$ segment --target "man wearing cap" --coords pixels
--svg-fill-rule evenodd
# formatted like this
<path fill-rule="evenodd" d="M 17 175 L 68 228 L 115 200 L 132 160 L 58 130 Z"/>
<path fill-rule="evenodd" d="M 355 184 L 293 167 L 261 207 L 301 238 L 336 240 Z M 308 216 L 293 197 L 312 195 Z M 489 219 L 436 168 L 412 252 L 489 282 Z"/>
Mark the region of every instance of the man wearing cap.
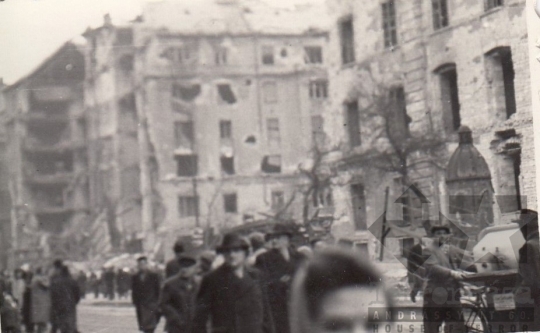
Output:
<path fill-rule="evenodd" d="M 165 271 L 166 278 L 169 278 L 175 275 L 179 272 L 181 268 L 179 262 L 179 261 L 181 257 L 184 252 L 184 247 L 181 241 L 179 240 L 174 244 L 173 249 L 175 257 L 168 262 L 167 262 L 166 266 Z"/>
<path fill-rule="evenodd" d="M 135 306 L 139 330 L 146 333 L 153 333 L 159 321 L 159 305 L 160 279 L 158 274 L 149 270 L 147 257 L 142 256 L 137 259 L 138 272 L 132 276 L 132 301 Z"/>
<path fill-rule="evenodd" d="M 197 261 L 193 258 L 186 255 L 183 255 L 177 259 L 180 267 L 179 273 L 172 277 L 166 280 L 163 286 L 159 302 L 160 308 L 166 319 L 166 332 L 171 333 L 179 333 L 190 332 L 194 313 L 195 300 L 197 289 L 197 285 L 193 277 L 197 270 Z"/>
<path fill-rule="evenodd" d="M 459 281 L 464 279 L 465 273 L 458 270 L 461 264 L 454 259 L 457 257 L 449 253 L 450 249 L 447 245 L 448 240 L 451 234 L 448 226 L 435 226 L 431 228 L 432 244 L 424 249 L 423 254 L 426 259 L 424 263 L 426 283 L 423 296 L 424 298 L 424 325 L 426 333 L 434 333 L 439 332 L 439 326 L 444 322 L 451 327 L 452 332 L 465 332 L 465 326 L 461 315 L 462 311 L 460 300 L 460 286 Z"/>
<path fill-rule="evenodd" d="M 540 248 L 538 222 L 538 212 L 527 209 L 522 209 L 519 220 L 514 222 L 519 223 L 520 230 L 525 240 L 525 244 L 519 249 L 518 270 L 518 278 L 516 292 L 516 307 L 519 314 L 529 312 L 524 320 L 519 325 L 518 331 L 522 329 L 525 324 L 528 331 L 540 331 Z"/>
<path fill-rule="evenodd" d="M 262 254 L 257 257 L 255 267 L 262 271 L 265 280 L 267 284 L 269 304 L 274 324 L 277 332 L 287 333 L 290 332 L 289 325 L 288 307 L 289 291 L 293 276 L 303 259 L 302 255 L 289 246 L 293 233 L 292 227 L 288 225 L 277 223 L 272 233 L 268 235 L 273 241 L 273 248 Z"/>
<path fill-rule="evenodd" d="M 268 308 L 263 284 L 258 271 L 245 265 L 249 250 L 249 243 L 234 232 L 225 235 L 221 244 L 216 251 L 223 255 L 225 261 L 222 266 L 204 276 L 198 293 L 195 317 L 193 323 L 192 333 L 206 333 L 208 322 L 211 322 L 212 332 L 235 333 L 272 333 L 273 329 Z"/>

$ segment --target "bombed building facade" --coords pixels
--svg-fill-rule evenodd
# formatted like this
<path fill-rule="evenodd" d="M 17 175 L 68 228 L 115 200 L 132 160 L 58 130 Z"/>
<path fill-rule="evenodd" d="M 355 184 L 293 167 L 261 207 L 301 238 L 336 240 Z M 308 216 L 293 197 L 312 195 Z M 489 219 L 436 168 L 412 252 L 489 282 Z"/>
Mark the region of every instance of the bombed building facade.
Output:
<path fill-rule="evenodd" d="M 523 1 L 492 1 L 417 0 L 413 1 L 328 1 L 333 23 L 330 33 L 330 98 L 332 105 L 324 116 L 324 128 L 328 137 L 341 147 L 331 159 L 340 171 L 334 180 L 333 190 L 336 213 L 335 229 L 344 234 L 356 231 L 357 238 L 367 244 L 372 255 L 377 252 L 370 227 L 386 211 L 387 217 L 414 231 L 422 229 L 422 221 L 437 220 L 440 212 L 458 222 L 465 228 L 479 222 L 474 207 L 487 207 L 493 217 L 487 219 L 489 223 L 504 223 L 511 220 L 521 207 L 536 208 L 534 151 L 525 5 Z M 487 172 L 470 174 L 472 178 L 490 178 L 492 188 L 478 195 L 469 212 L 456 210 L 455 195 L 472 195 L 466 190 L 452 193 L 450 157 L 458 145 L 460 128 L 464 125 L 472 130 L 472 143 L 489 167 Z M 395 255 L 411 244 L 410 236 L 404 234 L 393 237 Z M 403 200 L 402 193 L 413 193 L 406 196 L 408 201 Z M 406 191 L 412 185 L 416 191 Z M 385 201 L 385 188 L 389 194 Z M 494 194 L 495 201 L 488 200 Z"/>

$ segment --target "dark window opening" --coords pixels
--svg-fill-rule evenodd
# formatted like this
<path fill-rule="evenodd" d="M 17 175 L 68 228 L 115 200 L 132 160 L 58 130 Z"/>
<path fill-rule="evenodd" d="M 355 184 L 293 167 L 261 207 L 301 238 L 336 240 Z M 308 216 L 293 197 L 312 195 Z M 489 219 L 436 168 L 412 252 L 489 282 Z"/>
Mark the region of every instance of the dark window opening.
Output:
<path fill-rule="evenodd" d="M 405 93 L 403 87 L 395 87 L 391 89 L 389 94 L 391 106 L 391 113 L 386 121 L 391 121 L 388 125 L 388 134 L 392 136 L 394 139 L 399 140 L 403 139 L 409 135 L 409 126 L 411 119 L 407 114 Z"/>
<path fill-rule="evenodd" d="M 197 165 L 197 155 L 177 155 L 175 157 L 177 164 L 177 176 L 181 177 L 185 177 L 196 176 L 198 172 Z"/>
<path fill-rule="evenodd" d="M 133 31 L 130 27 L 129 29 L 118 29 L 116 33 L 116 44 L 119 45 L 132 45 L 133 43 Z"/>
<path fill-rule="evenodd" d="M 217 47 L 215 50 L 215 64 L 218 65 L 224 65 L 228 63 L 228 49 L 224 47 Z"/>
<path fill-rule="evenodd" d="M 281 142 L 280 133 L 280 128 L 279 119 L 277 118 L 268 118 L 267 121 L 267 131 L 268 143 L 270 147 L 279 147 Z"/>
<path fill-rule="evenodd" d="M 217 86 L 219 95 L 221 99 L 229 104 L 233 104 L 237 101 L 234 93 L 231 88 L 232 87 L 228 84 L 218 84 Z"/>
<path fill-rule="evenodd" d="M 132 55 L 123 55 L 119 60 L 119 66 L 122 71 L 129 72 L 133 70 L 134 68 L 134 56 Z"/>
<path fill-rule="evenodd" d="M 176 148 L 180 148 L 193 149 L 194 136 L 193 125 L 193 121 L 175 121 L 174 124 L 175 138 L 175 142 Z"/>
<path fill-rule="evenodd" d="M 348 130 L 349 142 L 351 148 L 361 145 L 360 126 L 360 119 L 358 106 L 358 102 L 354 101 L 346 104 L 347 113 L 347 117 L 346 126 Z"/>
<path fill-rule="evenodd" d="M 515 87 L 514 82 L 515 75 L 511 53 L 510 48 L 505 48 L 500 50 L 500 55 L 503 74 L 504 87 L 505 95 L 506 113 L 507 119 L 516 112 Z"/>
<path fill-rule="evenodd" d="M 503 0 L 484 0 L 485 2 L 485 9 L 486 11 L 497 7 L 503 6 Z"/>
<path fill-rule="evenodd" d="M 231 139 L 232 135 L 232 122 L 229 120 L 221 120 L 219 125 L 220 127 L 220 138 L 223 139 Z"/>
<path fill-rule="evenodd" d="M 288 53 L 286 48 L 283 48 L 281 51 L 281 57 L 285 58 L 286 56 L 287 58 Z"/>
<path fill-rule="evenodd" d="M 190 103 L 192 101 L 200 94 L 201 90 L 201 86 L 198 84 L 193 85 L 189 85 L 173 84 L 172 87 L 172 97 L 180 99 Z"/>
<path fill-rule="evenodd" d="M 435 30 L 440 29 L 449 25 L 448 13 L 447 4 L 447 0 L 432 0 L 432 8 L 433 22 L 433 26 Z"/>
<path fill-rule="evenodd" d="M 323 145 L 325 136 L 324 134 L 323 127 L 323 117 L 320 115 L 315 115 L 317 116 L 312 116 L 311 120 L 312 128 L 312 139 L 314 144 L 318 146 L 319 146 Z"/>
<path fill-rule="evenodd" d="M 274 63 L 274 50 L 272 46 L 263 46 L 262 49 L 262 63 L 266 65 L 273 65 Z"/>
<path fill-rule="evenodd" d="M 515 75 L 511 51 L 510 47 L 500 47 L 486 54 L 487 58 L 487 63 L 489 71 L 487 72 L 492 76 L 488 79 L 491 83 L 492 97 L 497 107 L 497 113 L 506 117 L 506 119 L 510 118 L 516 111 L 515 86 Z"/>
<path fill-rule="evenodd" d="M 523 207 L 521 199 L 520 181 L 521 169 L 521 151 L 519 150 L 512 156 L 513 158 L 513 166 L 514 182 L 516 191 L 516 202 L 517 210 L 521 210 Z"/>
<path fill-rule="evenodd" d="M 353 211 L 354 225 L 356 230 L 367 230 L 366 213 L 366 205 L 365 190 L 363 184 L 355 184 L 351 186 L 352 207 Z"/>
<path fill-rule="evenodd" d="M 310 98 L 315 99 L 324 99 L 328 97 L 328 81 L 319 80 L 318 81 L 314 81 L 310 82 L 309 92 Z"/>
<path fill-rule="evenodd" d="M 261 168 L 264 173 L 281 173 L 281 156 L 279 155 L 272 155 L 268 156 L 265 156 L 262 161 Z"/>
<path fill-rule="evenodd" d="M 305 52 L 305 58 L 304 59 L 306 64 L 314 64 L 321 63 L 323 62 L 322 49 L 320 46 L 307 46 L 303 48 Z"/>
<path fill-rule="evenodd" d="M 68 223 L 70 217 L 70 213 L 61 213 L 59 214 L 38 214 L 36 217 L 40 230 L 41 230 L 55 234 L 59 234 L 63 232 Z"/>
<path fill-rule="evenodd" d="M 274 210 L 278 210 L 283 208 L 285 204 L 285 200 L 284 193 L 283 191 L 272 191 L 271 196 L 271 208 Z"/>
<path fill-rule="evenodd" d="M 198 216 L 199 212 L 199 203 L 198 197 L 192 196 L 179 196 L 178 199 L 178 206 L 179 216 L 182 217 L 191 217 Z"/>
<path fill-rule="evenodd" d="M 227 194 L 223 195 L 224 207 L 225 212 L 228 213 L 236 213 L 238 212 L 237 201 L 237 194 L 235 193 L 230 193 L 232 194 Z"/>
<path fill-rule="evenodd" d="M 341 51 L 342 63 L 345 64 L 351 63 L 355 61 L 354 40 L 354 33 L 353 22 L 352 18 L 350 18 L 340 22 L 340 37 Z"/>
<path fill-rule="evenodd" d="M 234 175 L 235 173 L 234 161 L 234 157 L 231 157 L 221 156 L 220 160 L 221 164 L 221 168 L 222 172 L 228 175 Z"/>
<path fill-rule="evenodd" d="M 457 77 L 457 73 L 455 65 L 448 65 L 437 71 L 439 75 L 441 88 L 441 98 L 444 122 L 447 134 L 457 131 L 461 124 L 460 108 L 458 84 Z"/>
<path fill-rule="evenodd" d="M 395 5 L 393 0 L 387 2 L 382 4 L 382 15 L 384 38 L 384 44 L 385 48 L 393 47 L 393 46 L 397 45 L 397 29 L 396 20 Z"/>
<path fill-rule="evenodd" d="M 65 153 L 60 155 L 54 154 L 55 155 L 48 154 L 44 155 L 40 154 L 37 154 L 31 157 L 32 167 L 28 170 L 31 174 L 36 175 L 51 175 L 64 173 L 68 173 L 73 171 L 73 153 Z"/>
<path fill-rule="evenodd" d="M 244 142 L 248 144 L 255 144 L 257 141 L 256 137 L 254 135 L 251 135 L 247 136 Z"/>

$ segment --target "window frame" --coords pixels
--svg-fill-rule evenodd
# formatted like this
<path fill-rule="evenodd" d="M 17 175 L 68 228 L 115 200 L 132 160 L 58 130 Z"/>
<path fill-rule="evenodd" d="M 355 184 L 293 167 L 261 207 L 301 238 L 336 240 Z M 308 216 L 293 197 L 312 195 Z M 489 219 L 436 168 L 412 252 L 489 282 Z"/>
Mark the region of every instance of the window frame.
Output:
<path fill-rule="evenodd" d="M 321 46 L 317 45 L 307 45 L 305 46 L 304 47 L 305 59 L 304 59 L 306 64 L 323 64 L 323 51 Z M 314 55 L 309 51 L 313 51 L 316 52 L 315 56 L 311 58 L 311 55 Z"/>
<path fill-rule="evenodd" d="M 327 99 L 328 97 L 328 92 L 329 86 L 328 88 L 329 83 L 328 80 L 322 79 L 316 79 L 318 80 L 314 80 L 310 81 L 309 86 L 309 95 L 310 99 L 315 100 L 320 100 Z"/>
<path fill-rule="evenodd" d="M 343 18 L 338 22 L 339 28 L 340 43 L 341 53 L 341 59 L 342 65 L 346 65 L 355 62 L 355 43 L 354 24 L 354 20 L 352 16 L 347 17 Z M 346 34 L 347 31 L 350 34 Z"/>
<path fill-rule="evenodd" d="M 272 147 L 276 147 L 276 148 L 281 146 L 281 136 L 280 119 L 277 117 L 270 117 L 266 119 L 266 121 L 267 141 L 269 146 Z"/>
<path fill-rule="evenodd" d="M 398 45 L 397 30 L 397 20 L 395 4 L 395 0 L 389 0 L 381 4 L 382 24 L 383 35 L 384 37 L 384 49 L 392 48 Z"/>
<path fill-rule="evenodd" d="M 270 66 L 275 65 L 275 51 L 274 46 L 270 45 L 263 45 L 261 48 L 261 63 L 264 65 Z"/>
<path fill-rule="evenodd" d="M 484 0 L 484 9 L 486 12 L 494 9 L 500 7 L 504 6 L 504 0 Z"/>
<path fill-rule="evenodd" d="M 237 214 L 238 212 L 238 197 L 236 192 L 230 192 L 232 193 L 227 193 L 223 194 L 223 196 L 224 212 L 228 214 Z M 232 205 L 235 209 L 229 209 L 227 208 L 231 208 Z M 232 200 L 232 202 L 230 201 L 228 200 Z"/>
<path fill-rule="evenodd" d="M 200 211 L 199 210 L 199 197 L 194 195 L 178 195 L 177 200 L 177 204 L 178 216 L 181 218 L 187 218 L 199 216 Z"/>
<path fill-rule="evenodd" d="M 232 120 L 223 119 L 219 121 L 220 139 L 223 140 L 228 140 L 232 139 Z"/>
<path fill-rule="evenodd" d="M 432 6 L 433 30 L 439 30 L 448 26 L 449 26 L 448 0 L 431 0 Z"/>

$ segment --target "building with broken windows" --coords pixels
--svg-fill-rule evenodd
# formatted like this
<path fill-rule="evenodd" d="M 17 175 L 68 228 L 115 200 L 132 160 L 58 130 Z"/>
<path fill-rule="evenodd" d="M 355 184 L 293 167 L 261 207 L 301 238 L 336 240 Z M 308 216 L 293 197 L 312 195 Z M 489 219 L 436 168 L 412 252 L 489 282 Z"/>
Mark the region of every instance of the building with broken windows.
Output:
<path fill-rule="evenodd" d="M 68 42 L 46 60 L 34 71 L 14 84 L 4 89 L 5 105 L 2 115 L 2 120 L 5 130 L 5 150 L 2 144 L 2 171 L 6 163 L 8 180 L 2 172 L 2 189 L 9 187 L 9 194 L 8 198 L 2 190 L 2 209 L 10 206 L 6 200 L 11 199 L 11 223 L 9 227 L 3 224 L 1 229 L 8 231 L 11 239 L 10 250 L 15 263 L 36 261 L 53 256 L 72 258 L 80 249 L 77 245 L 83 236 L 79 228 L 86 223 L 88 215 L 88 191 L 86 155 L 86 127 L 83 102 L 84 56 L 78 45 Z M 10 217 L 2 210 L 2 222 Z"/>
<path fill-rule="evenodd" d="M 488 207 L 491 213 L 482 217 L 488 224 L 508 222 L 521 207 L 536 208 L 536 188 L 529 65 L 524 0 L 491 1 L 417 0 L 408 1 L 328 1 L 332 19 L 329 50 L 330 98 L 332 105 L 324 115 L 324 130 L 335 146 L 341 147 L 330 159 L 339 171 L 333 182 L 336 221 L 333 229 L 341 236 L 356 230 L 357 238 L 371 245 L 373 230 L 369 229 L 386 212 L 387 219 L 415 232 L 422 229 L 422 221 L 439 220 L 439 213 L 451 218 L 465 229 L 478 222 L 478 207 Z M 475 193 L 451 183 L 464 180 L 447 168 L 451 156 L 458 146 L 458 131 L 464 124 L 472 130 L 472 142 L 481 157 L 472 148 L 462 149 L 462 156 L 476 156 L 466 169 L 471 170 L 470 179 L 491 183 L 483 193 Z M 411 245 L 411 238 L 394 230 L 390 234 L 394 254 Z M 378 250 L 370 245 L 372 255 Z"/>
<path fill-rule="evenodd" d="M 125 209 L 116 208 L 117 226 L 123 235 L 133 235 L 132 239 L 145 239 L 145 249 L 151 250 L 162 245 L 166 253 L 177 236 L 191 233 L 195 227 L 225 229 L 276 215 L 294 217 L 301 215 L 302 193 L 306 180 L 299 171 L 299 166 L 309 158 L 314 141 L 322 140 L 322 113 L 328 101 L 327 58 L 325 47 L 328 41 L 327 33 L 313 26 L 323 21 L 324 8 L 308 6 L 293 8 L 271 9 L 259 1 L 224 1 L 207 0 L 189 4 L 161 2 L 148 4 L 142 16 L 126 27 L 115 26 L 107 21 L 103 27 L 87 31 L 88 49 L 87 53 L 86 106 L 93 115 L 91 137 L 100 141 L 110 139 L 110 143 L 97 144 L 93 163 L 102 163 L 94 187 L 113 187 L 119 199 L 117 206 L 132 201 Z M 114 150 L 105 155 L 104 147 Z M 312 17 L 321 17 L 320 22 L 314 22 Z"/>

